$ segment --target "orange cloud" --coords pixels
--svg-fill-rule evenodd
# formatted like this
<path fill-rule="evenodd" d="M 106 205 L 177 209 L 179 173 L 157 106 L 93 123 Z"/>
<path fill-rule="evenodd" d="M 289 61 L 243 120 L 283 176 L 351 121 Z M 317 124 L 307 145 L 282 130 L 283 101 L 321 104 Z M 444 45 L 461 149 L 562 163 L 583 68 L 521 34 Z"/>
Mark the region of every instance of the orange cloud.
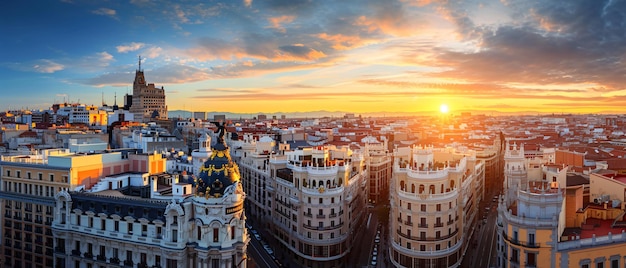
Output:
<path fill-rule="evenodd" d="M 271 24 L 270 28 L 273 28 L 283 33 L 287 32 L 283 26 L 283 24 L 285 24 L 293 22 L 296 17 L 295 16 L 283 15 L 284 16 L 276 17 L 272 17 L 268 18 L 268 22 Z"/>

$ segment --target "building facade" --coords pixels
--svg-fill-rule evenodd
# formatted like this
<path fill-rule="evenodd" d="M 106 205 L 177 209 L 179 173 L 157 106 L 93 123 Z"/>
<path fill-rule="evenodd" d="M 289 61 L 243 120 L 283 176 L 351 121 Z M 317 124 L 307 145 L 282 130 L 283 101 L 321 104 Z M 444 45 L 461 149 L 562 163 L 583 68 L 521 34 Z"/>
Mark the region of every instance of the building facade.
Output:
<path fill-rule="evenodd" d="M 132 104 L 130 107 L 130 112 L 134 114 L 134 120 L 140 122 L 148 122 L 152 119 L 157 118 L 168 118 L 165 92 L 164 87 L 158 88 L 152 83 L 147 83 L 144 74 L 144 72 L 141 68 L 141 58 L 139 61 L 139 67 L 136 71 L 133 87 Z"/>
<path fill-rule="evenodd" d="M 366 216 L 367 188 L 368 173 L 363 155 L 348 148 L 328 145 L 302 148 L 290 151 L 285 151 L 283 156 L 269 157 L 271 186 L 266 190 L 273 200 L 270 213 L 272 220 L 271 232 L 280 246 L 295 262 L 304 267 L 351 267 L 345 256 L 357 245 L 353 243 L 359 228 L 363 228 Z"/>
<path fill-rule="evenodd" d="M 245 216 L 243 206 L 245 195 L 239 182 L 240 175 L 237 165 L 230 160 L 229 149 L 221 141 L 213 147 L 211 158 L 204 163 L 198 176 L 193 182 L 183 182 L 176 176 L 165 174 L 134 173 L 111 176 L 104 179 L 88 193 L 63 191 L 56 195 L 55 217 L 53 225 L 56 267 L 80 268 L 93 267 L 113 267 L 126 266 L 130 267 L 203 268 L 246 267 L 248 236 L 245 226 Z"/>
<path fill-rule="evenodd" d="M 588 186 L 569 181 L 577 176 L 568 176 L 569 166 L 562 164 L 552 164 L 549 158 L 524 158 L 524 145 L 507 144 L 505 155 L 505 195 L 499 200 L 497 227 L 498 242 L 497 247 L 497 267 L 579 267 L 583 268 L 614 267 L 626 267 L 626 254 L 623 249 L 626 245 L 626 223 L 624 205 L 624 193 L 626 189 L 626 176 L 620 175 L 616 172 L 605 170 L 589 174 L 590 182 L 591 202 L 583 201 L 584 189 Z"/>
<path fill-rule="evenodd" d="M 53 262 L 53 245 L 51 227 L 53 218 L 54 198 L 55 194 L 64 189 L 89 188 L 97 183 L 99 178 L 118 172 L 124 172 L 135 168 L 135 165 L 157 168 L 145 155 L 130 156 L 118 152 L 91 154 L 77 154 L 71 153 L 67 150 L 47 150 L 37 154 L 14 156 L 1 156 L 0 165 L 2 182 L 0 193 L 0 205 L 2 225 L 0 233 L 5 240 L 0 246 L 3 257 L 3 267 L 51 267 Z"/>
<path fill-rule="evenodd" d="M 451 148 L 436 149 L 432 147 L 415 146 L 396 149 L 394 153 L 394 163 L 393 178 L 391 183 L 390 242 L 389 254 L 391 263 L 397 267 L 458 267 L 468 244 L 468 238 L 476 223 L 477 213 L 477 204 L 484 181 L 484 164 L 476 160 L 475 154 L 471 151 L 461 151 Z"/>

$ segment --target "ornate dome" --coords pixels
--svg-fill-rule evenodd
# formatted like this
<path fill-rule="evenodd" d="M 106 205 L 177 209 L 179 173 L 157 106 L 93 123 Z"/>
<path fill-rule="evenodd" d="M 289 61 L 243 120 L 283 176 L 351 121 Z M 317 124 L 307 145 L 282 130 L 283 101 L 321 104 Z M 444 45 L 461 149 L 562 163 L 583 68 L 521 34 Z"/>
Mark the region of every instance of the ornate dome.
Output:
<path fill-rule="evenodd" d="M 230 150 L 224 143 L 223 139 L 219 138 L 217 143 L 213 146 L 211 155 L 200 168 L 198 176 L 195 181 L 196 191 L 196 196 L 203 196 L 207 198 L 218 198 L 223 196 L 226 189 L 230 186 L 239 181 L 240 177 L 239 169 L 236 163 L 233 162 L 230 156 Z"/>

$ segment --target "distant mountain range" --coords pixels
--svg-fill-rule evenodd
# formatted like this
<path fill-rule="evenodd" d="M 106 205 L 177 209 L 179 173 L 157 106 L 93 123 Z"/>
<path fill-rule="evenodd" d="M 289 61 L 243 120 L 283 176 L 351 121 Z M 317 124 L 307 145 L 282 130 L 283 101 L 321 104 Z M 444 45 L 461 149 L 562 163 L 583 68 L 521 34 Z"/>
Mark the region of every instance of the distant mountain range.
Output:
<path fill-rule="evenodd" d="M 237 119 L 241 118 L 246 119 L 250 119 L 258 117 L 258 115 L 266 115 L 268 119 L 274 116 L 280 119 L 283 114 L 287 118 L 310 118 L 333 117 L 342 117 L 347 114 L 353 114 L 356 116 L 362 115 L 363 116 L 385 116 L 412 115 L 408 113 L 386 113 L 382 112 L 372 113 L 366 113 L 362 114 L 349 112 L 337 111 L 331 111 L 319 110 L 321 111 L 297 112 L 285 112 L 265 113 L 261 112 L 255 113 L 239 113 L 223 112 L 213 111 L 207 112 L 206 118 L 210 120 L 214 118 L 214 115 L 224 115 L 228 119 Z M 189 118 L 193 117 L 193 111 L 179 110 L 174 110 L 172 111 L 168 111 L 168 117 L 173 118 Z"/>
<path fill-rule="evenodd" d="M 347 114 L 354 114 L 354 116 L 371 117 L 385 117 L 408 116 L 437 116 L 441 114 L 438 112 L 423 112 L 419 113 L 413 112 L 376 112 L 360 113 L 341 111 L 332 111 L 318 110 L 320 111 L 296 112 L 285 112 L 265 113 L 261 112 L 255 113 L 238 113 L 211 111 L 207 113 L 206 118 L 211 121 L 215 115 L 224 115 L 228 119 L 250 119 L 258 117 L 258 115 L 266 115 L 268 119 L 276 116 L 279 120 L 283 114 L 288 119 L 298 118 L 296 119 L 331 117 L 342 117 Z M 571 115 L 573 113 L 560 113 L 530 111 L 504 112 L 493 110 L 466 110 L 464 111 L 456 111 L 449 115 L 456 116 L 461 115 L 461 113 L 467 112 L 473 115 L 502 116 L 527 115 L 544 115 L 548 116 Z M 193 117 L 193 111 L 181 110 L 168 111 L 168 118 L 189 118 Z M 605 111 L 606 112 L 594 113 L 595 114 L 615 114 L 615 112 Z M 587 113 L 579 113 L 582 114 L 589 114 Z"/>

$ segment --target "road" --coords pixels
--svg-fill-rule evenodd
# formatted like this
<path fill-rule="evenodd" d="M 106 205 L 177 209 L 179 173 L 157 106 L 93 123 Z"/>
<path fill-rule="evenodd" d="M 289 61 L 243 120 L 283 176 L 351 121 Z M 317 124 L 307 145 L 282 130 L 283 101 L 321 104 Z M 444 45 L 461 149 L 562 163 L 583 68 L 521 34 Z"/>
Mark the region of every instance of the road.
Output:
<path fill-rule="evenodd" d="M 461 267 L 465 267 L 488 268 L 496 266 L 496 255 L 497 237 L 496 233 L 497 207 L 496 202 L 492 202 L 490 198 L 488 205 L 490 208 L 486 215 L 486 223 L 483 222 L 482 217 L 479 220 L 479 225 L 471 238 L 469 247 L 467 250 L 463 259 Z M 484 207 L 488 206 L 484 204 L 480 206 L 484 214 Z"/>

